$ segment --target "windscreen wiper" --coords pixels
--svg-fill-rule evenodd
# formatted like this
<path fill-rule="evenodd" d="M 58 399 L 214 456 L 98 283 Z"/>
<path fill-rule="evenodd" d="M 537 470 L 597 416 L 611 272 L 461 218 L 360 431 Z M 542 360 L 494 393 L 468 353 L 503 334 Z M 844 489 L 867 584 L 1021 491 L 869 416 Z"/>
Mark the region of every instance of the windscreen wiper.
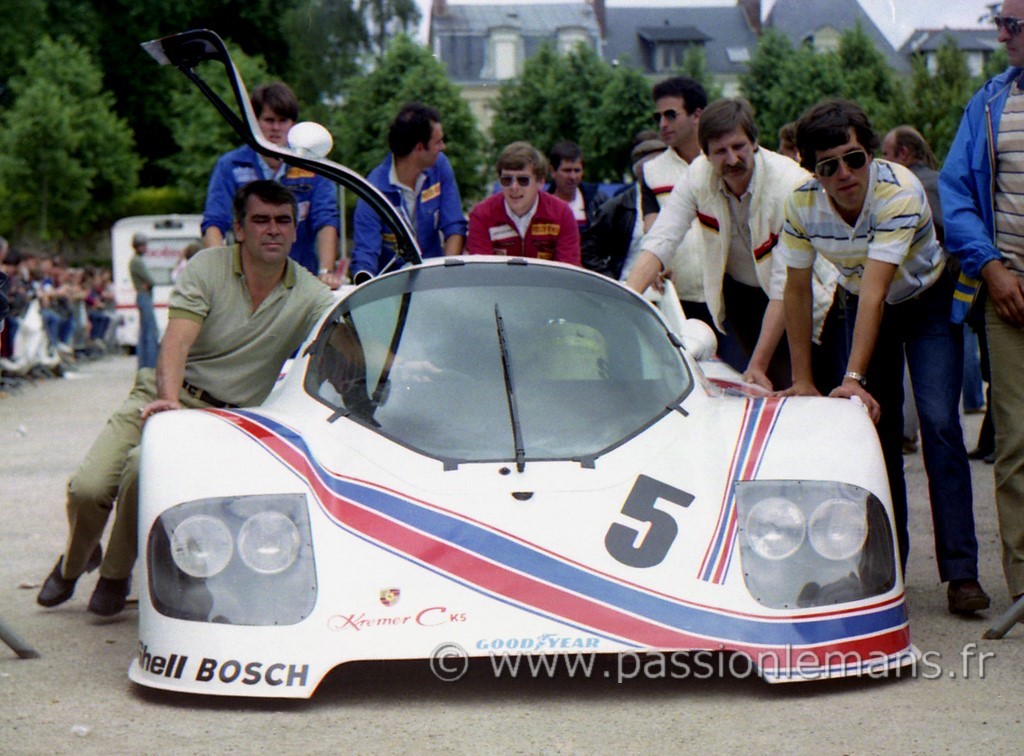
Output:
<path fill-rule="evenodd" d="M 407 290 L 402 294 L 399 311 L 394 332 L 370 401 L 372 407 L 375 412 L 382 402 L 392 368 L 393 368 L 407 319 L 411 297 L 411 292 Z"/>
<path fill-rule="evenodd" d="M 504 380 L 513 434 L 515 453 L 516 468 L 518 472 L 523 472 L 525 468 L 525 452 L 517 403 L 515 395 L 510 357 L 505 330 L 497 302 L 494 309 L 496 325 L 502 362 Z"/>

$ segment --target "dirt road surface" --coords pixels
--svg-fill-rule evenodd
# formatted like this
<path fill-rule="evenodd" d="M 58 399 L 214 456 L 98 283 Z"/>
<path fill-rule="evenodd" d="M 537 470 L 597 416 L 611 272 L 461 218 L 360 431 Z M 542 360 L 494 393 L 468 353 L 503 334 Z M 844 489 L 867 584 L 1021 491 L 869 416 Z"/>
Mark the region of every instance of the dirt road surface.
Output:
<path fill-rule="evenodd" d="M 111 411 L 126 397 L 135 362 L 121 356 L 85 364 L 65 379 L 44 381 L 0 398 L 0 618 L 40 652 L 39 659 L 21 660 L 0 642 L 0 753 L 124 753 L 391 752 L 404 753 L 713 751 L 734 752 L 847 753 L 1018 752 L 1024 730 L 1024 626 L 1016 626 L 1002 641 L 982 641 L 986 618 L 966 619 L 948 615 L 944 587 L 938 583 L 920 454 L 906 457 L 912 509 L 912 544 L 907 587 L 912 639 L 929 661 L 912 676 L 772 686 L 742 675 L 697 679 L 617 679 L 616 662 L 606 662 L 590 680 L 561 674 L 554 679 L 495 679 L 488 666 L 476 666 L 458 683 L 442 683 L 431 675 L 427 663 L 361 664 L 335 672 L 308 702 L 193 697 L 139 688 L 125 674 L 138 646 L 136 605 L 112 621 L 101 621 L 84 611 L 96 574 L 83 577 L 71 602 L 49 611 L 35 605 L 35 594 L 63 547 L 66 532 L 63 486 Z M 982 581 L 995 600 L 988 621 L 1007 607 L 992 500 L 992 467 L 973 461 Z M 977 437 L 978 417 L 967 418 L 968 445 Z"/>

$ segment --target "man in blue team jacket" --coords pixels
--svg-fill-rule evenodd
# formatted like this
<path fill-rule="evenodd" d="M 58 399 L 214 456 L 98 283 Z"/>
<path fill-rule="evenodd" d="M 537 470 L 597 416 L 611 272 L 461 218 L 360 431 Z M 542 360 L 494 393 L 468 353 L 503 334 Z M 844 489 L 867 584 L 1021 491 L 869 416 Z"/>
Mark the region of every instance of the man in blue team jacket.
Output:
<path fill-rule="evenodd" d="M 1005 46 L 1010 68 L 988 81 L 969 101 L 940 175 L 939 190 L 945 225 L 946 249 L 960 261 L 961 271 L 953 304 L 953 320 L 963 320 L 980 282 L 986 286 L 985 319 L 991 374 L 991 412 L 996 431 L 995 496 L 1003 554 L 1004 575 L 1013 601 L 1024 596 L 1024 422 L 1024 383 L 1019 379 L 1024 357 L 1024 195 L 1020 178 L 1024 171 L 1024 152 L 1021 135 L 1024 131 L 1024 0 L 1004 0 L 1000 15 L 995 16 L 999 42 Z"/>
<path fill-rule="evenodd" d="M 242 146 L 222 156 L 217 162 L 210 179 L 201 229 L 205 247 L 223 246 L 233 222 L 233 201 L 238 187 L 259 179 L 275 180 L 291 190 L 298 202 L 298 219 L 296 239 L 289 256 L 333 289 L 341 282 L 334 274 L 338 251 L 339 212 L 336 188 L 332 182 L 309 171 L 285 164 L 279 160 L 262 156 L 249 146 Z M 264 138 L 278 146 L 286 146 L 288 132 L 298 118 L 298 103 L 294 94 L 286 84 L 278 82 L 257 87 L 252 93 L 251 102 Z"/>
<path fill-rule="evenodd" d="M 444 153 L 444 137 L 438 110 L 419 103 L 407 103 L 402 107 L 389 129 L 388 139 L 390 154 L 367 177 L 411 223 L 424 258 L 461 254 L 465 243 L 467 223 L 452 169 Z M 360 200 L 354 214 L 354 244 L 351 262 L 352 281 L 357 284 L 376 276 L 394 258 L 395 236 L 376 213 Z"/>

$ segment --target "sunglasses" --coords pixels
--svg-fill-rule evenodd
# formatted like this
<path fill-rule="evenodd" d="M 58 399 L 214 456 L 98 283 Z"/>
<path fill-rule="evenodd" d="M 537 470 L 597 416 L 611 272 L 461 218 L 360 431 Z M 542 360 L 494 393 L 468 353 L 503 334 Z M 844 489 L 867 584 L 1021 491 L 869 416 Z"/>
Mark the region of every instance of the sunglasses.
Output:
<path fill-rule="evenodd" d="M 844 164 L 851 170 L 856 170 L 862 168 L 866 165 L 868 157 L 867 153 L 862 149 L 857 149 L 846 153 L 838 157 L 834 157 L 823 160 L 817 163 L 815 167 L 815 171 L 820 177 L 827 178 L 832 176 L 838 171 L 840 164 L 840 160 Z"/>
<path fill-rule="evenodd" d="M 680 115 L 679 111 L 673 109 L 669 109 L 664 111 L 657 111 L 652 114 L 652 116 L 656 125 L 660 125 L 662 117 L 670 122 L 674 122 Z"/>
<path fill-rule="evenodd" d="M 530 184 L 533 177 L 529 176 L 512 176 L 504 175 L 499 177 L 499 182 L 501 186 L 507 188 L 512 186 L 515 182 L 521 187 L 528 187 Z"/>
<path fill-rule="evenodd" d="M 998 30 L 1005 29 L 1008 34 L 1012 37 L 1018 35 L 1024 28 L 1024 21 L 1013 17 L 1003 16 L 994 16 L 993 20 Z"/>

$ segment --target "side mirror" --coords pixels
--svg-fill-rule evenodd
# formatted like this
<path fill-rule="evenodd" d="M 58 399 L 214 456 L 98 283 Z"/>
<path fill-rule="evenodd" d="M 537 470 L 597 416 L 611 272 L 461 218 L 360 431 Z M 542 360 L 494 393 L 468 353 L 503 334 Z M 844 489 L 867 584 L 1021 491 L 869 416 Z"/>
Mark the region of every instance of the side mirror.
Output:
<path fill-rule="evenodd" d="M 716 354 L 717 348 L 717 338 L 713 329 L 702 321 L 694 319 L 688 319 L 679 325 L 676 333 L 682 344 L 684 350 L 699 361 L 708 360 Z"/>
<path fill-rule="evenodd" d="M 309 121 L 305 121 L 294 124 L 288 132 L 287 140 L 288 146 L 300 156 L 310 158 L 324 158 L 329 154 L 333 146 L 333 139 L 329 131 L 323 125 Z"/>

